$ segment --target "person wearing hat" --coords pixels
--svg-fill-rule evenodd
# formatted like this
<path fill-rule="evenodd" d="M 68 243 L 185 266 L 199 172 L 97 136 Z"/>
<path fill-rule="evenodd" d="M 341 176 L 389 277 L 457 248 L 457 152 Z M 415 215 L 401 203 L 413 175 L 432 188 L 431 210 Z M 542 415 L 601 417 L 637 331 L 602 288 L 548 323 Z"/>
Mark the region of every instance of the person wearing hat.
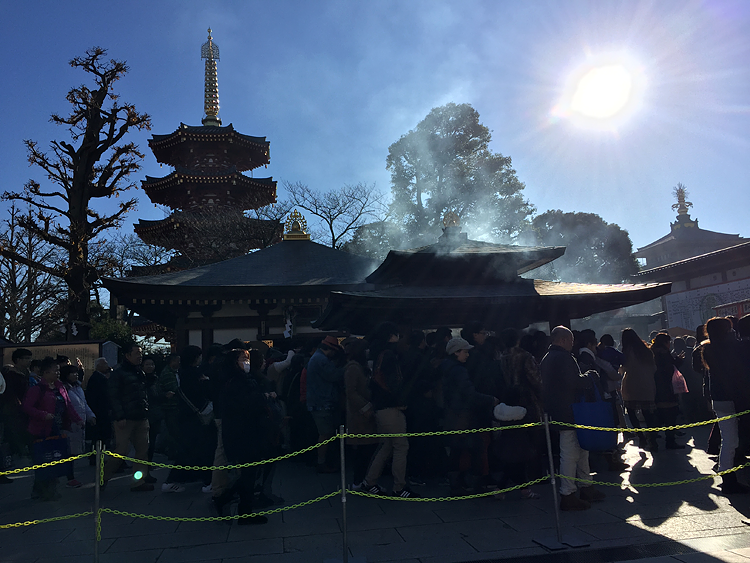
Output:
<path fill-rule="evenodd" d="M 462 338 L 452 338 L 446 345 L 447 358 L 439 366 L 443 389 L 444 402 L 445 430 L 467 430 L 481 427 L 480 422 L 500 402 L 497 398 L 477 391 L 469 376 L 466 365 L 472 345 Z M 485 444 L 480 435 L 476 433 L 449 435 L 447 444 L 450 448 L 448 472 L 452 496 L 462 496 L 479 485 L 482 469 Z M 469 475 L 461 475 L 460 462 L 464 452 L 469 452 L 471 463 Z"/>
<path fill-rule="evenodd" d="M 309 361 L 307 368 L 307 407 L 313 417 L 318 433 L 318 443 L 323 442 L 335 435 L 342 418 L 342 413 L 340 407 L 340 398 L 343 382 L 343 370 L 338 364 L 336 360 L 344 353 L 335 336 L 330 335 L 325 337 Z M 317 448 L 317 468 L 319 473 L 331 473 L 338 470 L 327 463 L 328 443 Z"/>

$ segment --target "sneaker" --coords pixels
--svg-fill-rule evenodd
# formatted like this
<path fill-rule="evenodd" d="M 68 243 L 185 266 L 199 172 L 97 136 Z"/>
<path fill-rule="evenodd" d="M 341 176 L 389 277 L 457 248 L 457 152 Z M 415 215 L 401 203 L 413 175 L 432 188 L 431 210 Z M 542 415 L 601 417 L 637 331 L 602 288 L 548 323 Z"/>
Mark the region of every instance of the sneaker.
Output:
<path fill-rule="evenodd" d="M 408 482 L 410 486 L 425 486 L 426 482 L 418 477 L 413 476 L 408 478 Z"/>
<path fill-rule="evenodd" d="M 590 503 L 585 500 L 582 500 L 577 497 L 575 493 L 572 493 L 568 495 L 561 495 L 560 506 L 560 511 L 581 511 L 589 509 L 591 507 Z"/>
<path fill-rule="evenodd" d="M 362 483 L 354 483 L 349 486 L 350 491 L 361 492 L 365 492 L 364 488 Z"/>
<path fill-rule="evenodd" d="M 591 502 L 596 502 L 604 500 L 606 498 L 606 494 L 592 486 L 586 487 L 580 487 L 580 496 L 581 500 Z"/>
<path fill-rule="evenodd" d="M 160 490 L 164 493 L 181 493 L 185 491 L 185 487 L 180 485 L 176 483 L 163 483 Z M 152 489 L 153 491 L 153 486 Z"/>
<path fill-rule="evenodd" d="M 374 495 L 384 495 L 385 491 L 378 485 L 370 485 L 363 481 L 359 486 L 359 491 Z"/>
<path fill-rule="evenodd" d="M 204 493 L 212 493 L 213 491 L 212 486 L 210 483 L 209 485 L 203 486 L 200 490 Z"/>
<path fill-rule="evenodd" d="M 411 491 L 407 488 L 405 488 L 400 491 L 396 492 L 397 491 L 393 491 L 392 495 L 393 497 L 404 498 L 421 498 L 421 496 Z"/>
<path fill-rule="evenodd" d="M 66 486 L 70 488 L 80 488 L 83 484 L 76 479 L 72 479 L 68 481 Z"/>
<path fill-rule="evenodd" d="M 144 482 L 137 486 L 130 488 L 131 492 L 147 492 L 155 490 L 153 484 L 147 483 Z"/>

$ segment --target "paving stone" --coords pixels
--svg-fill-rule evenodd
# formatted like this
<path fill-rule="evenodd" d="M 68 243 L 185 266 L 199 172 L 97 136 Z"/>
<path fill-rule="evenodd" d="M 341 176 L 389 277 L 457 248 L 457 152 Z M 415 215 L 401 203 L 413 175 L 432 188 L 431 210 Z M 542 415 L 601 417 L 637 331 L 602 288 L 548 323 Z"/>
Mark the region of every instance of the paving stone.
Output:
<path fill-rule="evenodd" d="M 715 551 L 717 552 L 702 553 L 698 552 L 689 554 L 673 556 L 683 563 L 717 563 L 721 562 L 726 563 L 750 563 L 750 558 L 744 556 L 738 553 L 730 551 Z"/>
<path fill-rule="evenodd" d="M 257 540 L 250 540 L 230 542 L 222 544 L 205 545 L 189 547 L 164 549 L 158 563 L 178 563 L 192 561 L 197 561 L 201 562 L 213 560 L 221 560 L 225 558 L 240 557 L 278 553 L 283 553 L 282 539 L 259 539 Z"/>

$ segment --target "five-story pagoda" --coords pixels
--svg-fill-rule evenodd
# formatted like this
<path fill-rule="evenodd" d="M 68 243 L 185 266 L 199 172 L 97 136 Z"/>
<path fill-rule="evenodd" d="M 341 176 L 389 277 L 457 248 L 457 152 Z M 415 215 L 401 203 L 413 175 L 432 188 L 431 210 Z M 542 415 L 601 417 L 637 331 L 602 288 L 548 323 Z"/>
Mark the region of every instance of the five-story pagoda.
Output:
<path fill-rule="evenodd" d="M 281 223 L 248 217 L 245 213 L 276 202 L 276 182 L 271 178 L 256 178 L 241 174 L 269 164 L 269 143 L 265 137 L 251 137 L 237 132 L 231 124 L 223 127 L 219 114 L 217 63 L 220 53 L 208 29 L 208 41 L 201 47 L 201 55 L 205 62 L 205 93 L 203 126 L 189 126 L 181 123 L 177 130 L 167 135 L 154 135 L 148 143 L 158 162 L 172 166 L 175 170 L 165 177 L 157 178 L 147 176 L 141 185 L 152 202 L 169 207 L 173 213 L 161 221 L 141 220 L 134 226 L 136 234 L 146 243 L 177 251 L 177 255 L 159 271 L 186 269 L 243 255 L 252 249 L 265 247 L 279 240 L 283 231 Z M 135 275 L 158 273 L 150 268 L 136 268 Z"/>

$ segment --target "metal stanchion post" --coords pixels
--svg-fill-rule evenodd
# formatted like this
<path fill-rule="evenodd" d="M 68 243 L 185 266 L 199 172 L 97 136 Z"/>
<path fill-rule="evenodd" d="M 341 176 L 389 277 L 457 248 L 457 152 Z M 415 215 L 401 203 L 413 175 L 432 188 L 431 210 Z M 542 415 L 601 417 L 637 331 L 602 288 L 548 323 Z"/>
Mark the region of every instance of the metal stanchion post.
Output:
<path fill-rule="evenodd" d="M 101 476 L 102 452 L 103 444 L 101 440 L 96 441 L 96 462 L 95 466 L 96 470 L 95 477 L 94 521 L 95 527 L 95 542 L 94 559 L 95 563 L 99 563 L 99 543 L 101 516 L 100 509 Z"/>
<path fill-rule="evenodd" d="M 546 412 L 544 415 L 544 425 L 546 438 L 547 452 L 549 463 L 549 474 L 552 491 L 552 500 L 554 507 L 556 526 L 556 539 L 552 538 L 542 538 L 532 540 L 550 550 L 561 550 L 567 548 L 563 544 L 559 510 L 557 489 L 553 458 L 550 432 L 549 427 L 549 417 Z"/>
<path fill-rule="evenodd" d="M 348 551 L 347 528 L 346 482 L 345 461 L 345 443 L 344 438 L 345 430 L 344 425 L 340 425 L 339 432 L 340 456 L 341 488 L 342 518 L 343 544 L 343 563 L 348 563 Z"/>

